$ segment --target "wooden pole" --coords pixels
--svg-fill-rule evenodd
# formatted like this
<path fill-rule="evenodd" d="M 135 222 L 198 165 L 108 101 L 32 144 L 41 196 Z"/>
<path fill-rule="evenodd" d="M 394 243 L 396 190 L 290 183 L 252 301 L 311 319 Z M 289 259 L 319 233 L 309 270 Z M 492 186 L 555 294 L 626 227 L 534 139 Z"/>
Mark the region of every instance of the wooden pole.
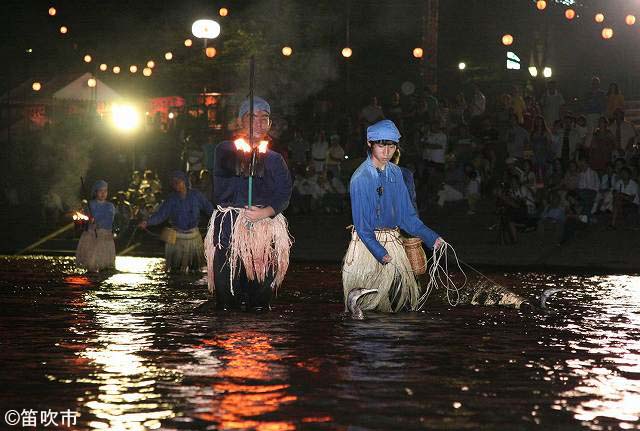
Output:
<path fill-rule="evenodd" d="M 20 255 L 25 253 L 37 247 L 47 241 L 61 234 L 74 227 L 74 222 L 68 224 L 48 235 L 42 238 L 36 242 L 21 250 L 15 253 L 15 255 Z"/>

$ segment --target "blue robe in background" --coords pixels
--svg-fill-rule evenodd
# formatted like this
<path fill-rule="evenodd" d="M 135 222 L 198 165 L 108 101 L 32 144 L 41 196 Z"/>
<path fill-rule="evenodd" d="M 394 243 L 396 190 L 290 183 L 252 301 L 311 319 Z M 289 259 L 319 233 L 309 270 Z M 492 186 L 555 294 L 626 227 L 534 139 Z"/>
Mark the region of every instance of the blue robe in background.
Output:
<path fill-rule="evenodd" d="M 96 200 L 91 200 L 89 204 L 90 206 L 90 213 L 88 212 L 95 220 L 98 229 L 112 230 L 113 226 L 113 223 L 116 212 L 115 206 L 109 201 L 100 202 Z"/>
<path fill-rule="evenodd" d="M 185 232 L 197 228 L 201 211 L 210 216 L 213 211 L 213 205 L 206 199 L 202 193 L 196 190 L 189 189 L 184 199 L 177 193 L 172 193 L 149 218 L 147 222 L 150 226 L 159 224 L 169 219 L 173 227 L 180 232 Z"/>

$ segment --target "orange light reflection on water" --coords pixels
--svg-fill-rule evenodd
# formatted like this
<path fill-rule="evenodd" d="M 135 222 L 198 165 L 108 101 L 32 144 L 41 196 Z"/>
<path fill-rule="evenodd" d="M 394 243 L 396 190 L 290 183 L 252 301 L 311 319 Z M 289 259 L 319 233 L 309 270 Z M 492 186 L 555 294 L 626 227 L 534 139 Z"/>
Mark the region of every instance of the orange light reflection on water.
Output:
<path fill-rule="evenodd" d="M 212 384 L 212 390 L 220 396 L 211 401 L 209 412 L 203 412 L 196 414 L 200 419 L 219 423 L 219 428 L 232 430 L 253 429 L 260 431 L 286 431 L 295 430 L 296 426 L 293 422 L 283 421 L 259 421 L 256 417 L 276 412 L 284 406 L 297 400 L 297 396 L 288 393 L 290 385 L 282 382 L 287 380 L 287 376 L 273 365 L 284 359 L 284 355 L 272 346 L 273 336 L 258 332 L 238 332 L 211 339 L 202 340 L 204 345 L 221 348 L 225 352 L 220 358 L 226 365 L 216 375 L 223 380 Z"/>

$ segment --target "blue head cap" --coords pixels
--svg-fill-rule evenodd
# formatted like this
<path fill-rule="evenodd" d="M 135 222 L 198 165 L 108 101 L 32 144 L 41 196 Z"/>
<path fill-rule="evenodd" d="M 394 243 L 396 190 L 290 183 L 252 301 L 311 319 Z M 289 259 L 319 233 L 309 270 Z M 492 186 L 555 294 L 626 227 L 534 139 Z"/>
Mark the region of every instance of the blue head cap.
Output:
<path fill-rule="evenodd" d="M 398 144 L 401 136 L 399 131 L 393 122 L 389 120 L 381 120 L 367 128 L 367 141 L 371 142 L 376 141 L 386 141 L 384 140 L 392 141 Z"/>
<path fill-rule="evenodd" d="M 190 182 L 188 177 L 187 174 L 182 171 L 174 171 L 173 173 L 172 171 L 171 180 L 176 179 L 180 180 L 184 182 L 187 188 L 190 188 Z"/>
<path fill-rule="evenodd" d="M 253 99 L 254 103 L 254 112 L 263 111 L 267 112 L 269 114 L 271 113 L 270 106 L 268 102 L 260 97 L 254 95 Z M 241 103 L 239 110 L 238 117 L 241 118 L 250 111 L 250 102 L 248 98 Z"/>
<path fill-rule="evenodd" d="M 92 188 L 92 196 L 95 196 L 98 190 L 105 188 L 108 188 L 108 184 L 106 181 L 102 180 L 99 180 L 95 182 Z"/>

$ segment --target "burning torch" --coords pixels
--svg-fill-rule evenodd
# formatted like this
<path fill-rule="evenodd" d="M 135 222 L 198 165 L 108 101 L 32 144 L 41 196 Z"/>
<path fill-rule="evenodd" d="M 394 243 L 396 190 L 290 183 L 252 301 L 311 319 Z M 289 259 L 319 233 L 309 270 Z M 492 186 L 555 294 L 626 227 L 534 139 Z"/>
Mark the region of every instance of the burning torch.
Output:
<path fill-rule="evenodd" d="M 89 217 L 77 211 L 73 217 L 74 221 L 76 221 L 84 225 L 84 230 L 88 230 L 90 222 L 94 219 L 91 208 L 90 201 L 91 196 L 87 196 L 90 198 L 87 201 L 87 208 L 89 213 Z M 80 177 L 83 194 L 87 195 L 84 180 L 82 176 Z M 98 236 L 97 229 L 96 228 L 95 233 L 96 239 Z"/>

